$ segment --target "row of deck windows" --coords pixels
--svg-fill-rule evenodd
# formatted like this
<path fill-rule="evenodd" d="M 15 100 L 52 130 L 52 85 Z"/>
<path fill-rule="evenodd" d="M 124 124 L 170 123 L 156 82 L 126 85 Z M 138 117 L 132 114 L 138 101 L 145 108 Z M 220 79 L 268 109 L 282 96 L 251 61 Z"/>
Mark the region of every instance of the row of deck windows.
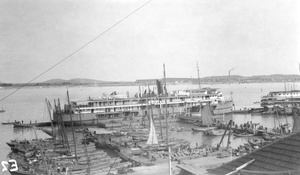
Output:
<path fill-rule="evenodd" d="M 128 111 L 139 110 L 143 110 L 147 109 L 147 106 L 138 106 L 136 107 L 132 106 L 130 107 L 124 107 L 110 108 L 100 109 L 102 108 L 90 109 L 80 109 L 80 112 L 82 113 L 86 113 L 103 112 L 115 112 Z M 178 103 L 180 104 L 172 105 L 167 105 L 168 109 L 170 107 L 182 107 L 185 105 L 182 103 Z M 158 109 L 160 108 L 160 105 L 153 105 L 153 108 Z M 191 105 L 193 106 L 198 105 L 197 103 L 192 103 Z M 165 105 L 161 105 L 161 108 L 165 108 Z M 78 112 L 78 109 L 74 110 L 77 112 Z"/>

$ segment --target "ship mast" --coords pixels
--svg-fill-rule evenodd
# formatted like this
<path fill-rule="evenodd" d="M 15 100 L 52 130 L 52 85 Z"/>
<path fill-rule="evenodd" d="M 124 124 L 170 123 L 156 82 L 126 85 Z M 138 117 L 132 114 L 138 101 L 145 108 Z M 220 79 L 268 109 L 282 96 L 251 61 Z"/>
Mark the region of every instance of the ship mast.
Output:
<path fill-rule="evenodd" d="M 67 90 L 67 95 L 69 110 L 70 116 L 72 127 L 72 133 L 74 144 L 75 155 L 76 161 L 78 160 L 76 146 L 76 142 L 74 132 L 74 126 L 72 116 L 71 104 L 70 103 L 69 94 Z"/>
<path fill-rule="evenodd" d="M 199 94 L 201 92 L 201 88 L 200 79 L 199 73 L 198 60 L 197 62 L 197 72 L 198 78 L 199 90 Z M 199 100 L 199 117 L 203 116 L 201 114 L 201 100 Z"/>
<path fill-rule="evenodd" d="M 168 117 L 167 102 L 167 95 L 166 80 L 165 65 L 166 64 L 163 64 L 164 76 L 164 92 L 165 106 L 165 110 L 166 126 L 166 140 L 168 151 L 168 160 L 169 170 L 169 174 L 172 175 L 171 166 L 170 148 L 168 138 Z"/>
<path fill-rule="evenodd" d="M 86 138 L 84 137 L 83 143 L 84 141 L 84 146 L 85 150 L 84 150 L 86 154 L 87 160 L 88 169 L 87 170 L 87 174 L 90 175 L 91 171 L 90 173 L 91 169 L 90 164 L 90 159 L 88 154 L 86 142 Z M 78 106 L 78 111 L 80 119 L 81 124 L 81 128 L 83 131 L 83 125 L 82 121 L 80 108 Z"/>
<path fill-rule="evenodd" d="M 197 62 L 197 70 L 198 78 L 199 90 L 201 89 L 200 78 L 199 73 L 198 60 Z"/>
<path fill-rule="evenodd" d="M 50 104 L 46 98 L 45 100 L 49 114 L 51 127 L 52 132 L 52 136 L 54 139 L 55 136 L 53 124 L 53 121 L 51 115 Z"/>
<path fill-rule="evenodd" d="M 286 82 L 284 82 L 285 93 L 284 106 L 284 111 L 286 120 L 287 130 L 288 128 L 288 121 L 286 112 L 287 108 L 286 101 L 287 100 L 286 96 L 287 92 L 286 87 Z"/>

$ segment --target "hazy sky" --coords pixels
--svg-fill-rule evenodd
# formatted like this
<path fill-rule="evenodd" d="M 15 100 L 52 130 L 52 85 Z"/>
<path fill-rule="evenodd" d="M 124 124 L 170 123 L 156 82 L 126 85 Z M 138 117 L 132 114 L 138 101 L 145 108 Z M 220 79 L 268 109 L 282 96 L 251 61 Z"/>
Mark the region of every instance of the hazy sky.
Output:
<path fill-rule="evenodd" d="M 122 81 L 151 78 L 161 78 L 163 74 L 163 63 L 165 63 L 167 77 L 197 77 L 196 63 L 199 63 L 200 76 L 227 75 L 230 68 L 237 67 L 230 73 L 241 75 L 292 74 L 299 74 L 298 65 L 300 61 L 300 9 L 298 0 L 170 0 L 152 0 L 151 2 L 92 43 L 36 80 L 38 82 L 56 78 L 66 79 L 77 78 L 86 78 L 102 80 Z M 60 61 L 148 1 L 149 0 L 87 0 L 0 0 L 0 82 L 27 82 Z"/>

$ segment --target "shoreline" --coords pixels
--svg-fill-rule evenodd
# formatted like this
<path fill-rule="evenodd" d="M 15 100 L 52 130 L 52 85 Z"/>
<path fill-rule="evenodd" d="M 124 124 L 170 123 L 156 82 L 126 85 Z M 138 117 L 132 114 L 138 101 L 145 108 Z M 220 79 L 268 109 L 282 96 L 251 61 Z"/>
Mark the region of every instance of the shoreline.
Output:
<path fill-rule="evenodd" d="M 47 88 L 68 87 L 106 87 L 125 86 L 145 86 L 146 81 L 145 83 L 126 83 L 106 84 L 101 84 L 97 83 L 93 84 L 54 84 L 34 83 L 28 84 L 26 83 L 0 83 L 0 89 L 6 89 L 25 88 Z M 279 83 L 284 83 L 284 81 L 265 81 L 263 82 L 255 81 L 253 82 L 213 82 L 215 83 L 207 82 L 201 82 L 202 85 L 211 85 L 209 86 L 216 85 L 221 85 L 228 84 L 232 85 L 247 84 L 254 84 Z M 198 86 L 198 83 L 181 83 L 167 82 L 167 85 L 193 85 Z M 288 82 L 299 83 L 298 81 L 286 81 L 288 84 Z M 151 83 L 148 85 L 156 85 L 155 83 Z"/>

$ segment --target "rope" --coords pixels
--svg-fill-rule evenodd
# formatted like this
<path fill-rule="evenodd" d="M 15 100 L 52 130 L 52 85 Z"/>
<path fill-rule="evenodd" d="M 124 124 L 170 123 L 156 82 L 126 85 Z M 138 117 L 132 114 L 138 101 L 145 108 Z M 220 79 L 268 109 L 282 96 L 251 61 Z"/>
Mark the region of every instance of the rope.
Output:
<path fill-rule="evenodd" d="M 113 28 L 115 27 L 129 17 L 145 6 L 153 0 L 150 0 L 140 6 L 132 12 L 130 13 L 126 16 L 120 20 L 104 31 L 92 39 L 67 56 L 60 61 L 55 64 L 43 72 L 26 83 L 9 94 L 0 100 L 0 102 L 4 100 L 12 95 L 32 82 L 57 66 L 84 48 L 96 40 L 100 37 L 105 34 Z"/>

